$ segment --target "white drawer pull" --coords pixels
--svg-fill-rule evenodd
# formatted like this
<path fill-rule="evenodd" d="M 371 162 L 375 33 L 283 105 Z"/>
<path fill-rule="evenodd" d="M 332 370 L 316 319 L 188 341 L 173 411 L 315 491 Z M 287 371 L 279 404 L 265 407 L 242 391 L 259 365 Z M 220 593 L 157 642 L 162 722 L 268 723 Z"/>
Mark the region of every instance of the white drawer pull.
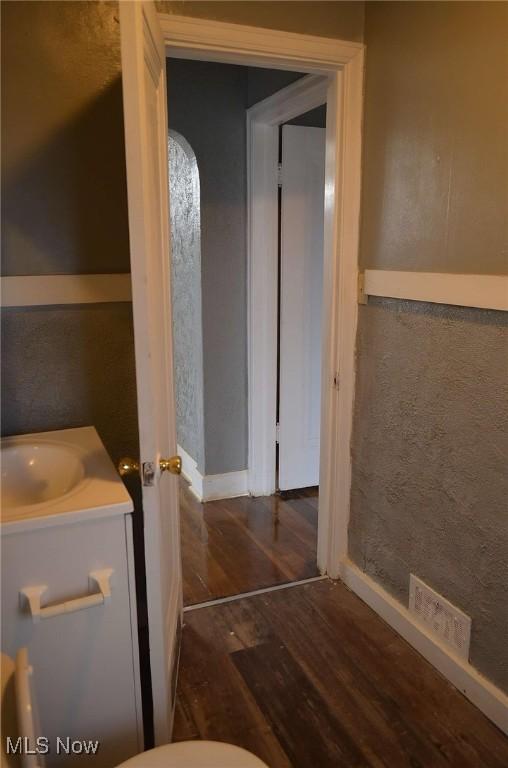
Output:
<path fill-rule="evenodd" d="M 40 585 L 22 588 L 19 593 L 28 603 L 33 622 L 36 623 L 43 619 L 49 618 L 66 613 L 69 613 L 108 603 L 111 597 L 110 579 L 114 569 L 103 569 L 89 572 L 89 582 L 95 583 L 100 591 L 89 595 L 72 599 L 53 605 L 41 607 L 41 598 L 47 589 L 47 585 Z"/>

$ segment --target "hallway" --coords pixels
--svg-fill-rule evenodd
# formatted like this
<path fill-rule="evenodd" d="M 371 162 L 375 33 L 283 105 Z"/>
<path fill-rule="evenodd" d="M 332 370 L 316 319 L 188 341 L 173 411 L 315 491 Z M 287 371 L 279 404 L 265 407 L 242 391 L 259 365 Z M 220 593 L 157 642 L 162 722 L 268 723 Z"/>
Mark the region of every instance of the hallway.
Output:
<path fill-rule="evenodd" d="M 508 739 L 364 603 L 341 584 L 325 580 L 186 612 L 178 684 L 174 737 L 175 741 L 200 738 L 230 742 L 254 752 L 272 768 L 484 768 L 504 768 L 508 763 Z"/>
<path fill-rule="evenodd" d="M 180 484 L 180 511 L 184 602 L 186 606 L 299 580 L 319 576 L 316 561 L 317 541 L 318 497 L 317 488 L 285 493 L 285 498 L 277 496 L 251 498 L 245 497 L 199 503 L 189 489 L 183 478 Z"/>

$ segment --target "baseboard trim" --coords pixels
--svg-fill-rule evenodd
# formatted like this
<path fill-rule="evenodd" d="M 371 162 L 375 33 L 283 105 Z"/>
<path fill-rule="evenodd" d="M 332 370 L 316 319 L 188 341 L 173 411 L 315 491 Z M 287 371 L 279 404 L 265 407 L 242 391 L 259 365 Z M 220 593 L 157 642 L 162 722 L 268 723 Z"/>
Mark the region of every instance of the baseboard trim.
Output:
<path fill-rule="evenodd" d="M 204 502 L 248 495 L 248 471 L 244 470 L 214 475 L 202 475 L 198 470 L 196 461 L 179 445 L 178 452 L 182 459 L 182 475 L 190 485 L 189 489 L 198 500 Z"/>
<path fill-rule="evenodd" d="M 405 607 L 396 600 L 370 577 L 362 571 L 347 558 L 341 565 L 341 577 L 345 584 L 377 613 L 475 705 L 479 709 L 506 734 L 508 734 L 508 696 L 478 672 L 471 664 L 456 656 L 418 624 Z"/>
<path fill-rule="evenodd" d="M 221 474 L 203 476 L 203 501 L 217 500 L 248 495 L 248 474 L 247 470 L 242 470 Z"/>
<path fill-rule="evenodd" d="M 179 444 L 177 447 L 177 451 L 182 460 L 182 474 L 184 478 L 189 484 L 189 489 L 198 500 L 201 501 L 203 494 L 203 477 L 197 467 L 197 463 Z"/>

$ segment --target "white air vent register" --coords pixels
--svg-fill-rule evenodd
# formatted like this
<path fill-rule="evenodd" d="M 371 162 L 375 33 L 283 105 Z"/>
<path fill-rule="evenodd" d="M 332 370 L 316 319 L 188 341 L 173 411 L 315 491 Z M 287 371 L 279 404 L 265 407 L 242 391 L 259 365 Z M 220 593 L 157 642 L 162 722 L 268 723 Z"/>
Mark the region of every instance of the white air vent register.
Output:
<path fill-rule="evenodd" d="M 447 600 L 432 589 L 412 573 L 410 574 L 409 611 L 430 633 L 437 636 L 458 655 L 467 661 L 469 657 L 469 652 L 471 628 L 471 619 Z"/>

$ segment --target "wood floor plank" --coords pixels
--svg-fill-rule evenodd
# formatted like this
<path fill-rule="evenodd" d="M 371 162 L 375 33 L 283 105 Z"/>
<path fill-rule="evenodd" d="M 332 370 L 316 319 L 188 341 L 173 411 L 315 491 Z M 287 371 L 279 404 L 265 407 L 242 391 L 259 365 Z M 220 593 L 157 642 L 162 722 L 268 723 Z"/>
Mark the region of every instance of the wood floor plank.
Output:
<path fill-rule="evenodd" d="M 500 768 L 507 765 L 506 739 L 499 740 L 490 736 L 500 732 L 426 661 L 372 611 L 342 585 L 325 582 L 310 593 L 302 589 L 305 600 L 332 629 L 332 636 L 340 636 L 342 648 L 356 667 L 364 669 L 385 700 L 394 701 L 406 716 L 406 721 L 412 729 L 417 722 L 425 733 L 430 733 L 438 751 L 449 757 L 450 765 L 459 760 L 461 765 L 475 768 L 479 765 Z M 473 712 L 475 728 L 471 730 Z"/>
<path fill-rule="evenodd" d="M 319 575 L 316 559 L 317 551 L 317 511 L 308 502 L 317 499 L 317 490 L 305 491 L 301 498 L 296 491 L 294 497 L 284 502 L 279 496 L 254 498 L 246 497 L 200 503 L 189 490 L 183 479 L 180 485 L 181 531 L 184 601 L 186 606 L 312 577 Z M 302 502 L 306 508 L 298 507 Z"/>
<path fill-rule="evenodd" d="M 343 642 L 343 635 L 331 630 L 329 625 L 319 620 L 312 605 L 302 606 L 303 595 L 288 595 L 286 600 L 279 593 L 270 601 L 265 601 L 257 607 L 273 625 L 281 638 L 298 661 L 352 736 L 369 756 L 370 764 L 379 765 L 436 766 L 448 766 L 449 762 L 437 746 L 433 745 L 418 725 L 418 720 L 407 721 L 398 699 L 391 696 L 384 685 L 380 690 L 371 676 L 370 663 L 359 664 L 348 654 Z M 379 652 L 376 648 L 370 660 L 371 664 L 377 665 Z M 323 677 L 324 668 L 330 671 Z M 370 629 L 377 629 L 377 624 Z"/>
<path fill-rule="evenodd" d="M 377 696 L 385 710 L 393 703 L 392 714 L 401 711 L 405 733 L 431 734 L 430 740 L 436 749 L 431 764 L 440 764 L 440 754 L 452 765 L 457 764 L 474 768 L 479 765 L 501 768 L 504 762 L 499 763 L 494 750 L 486 749 L 490 739 L 481 739 L 477 747 L 461 739 L 459 728 L 463 712 L 469 720 L 473 710 L 477 730 L 487 726 L 485 736 L 492 731 L 492 724 L 472 707 L 466 699 L 371 610 L 341 584 L 326 582 L 310 594 L 303 590 L 307 602 L 332 629 L 332 637 L 340 636 L 342 649 L 356 669 L 364 669 L 378 694 L 370 692 L 371 698 Z"/>
<path fill-rule="evenodd" d="M 318 496 L 312 497 L 293 498 L 289 500 L 285 501 L 276 496 L 274 497 L 261 497 L 261 501 L 268 506 L 273 504 L 274 500 L 278 501 L 283 512 L 286 510 L 293 513 L 297 513 L 296 517 L 304 521 L 307 526 L 307 530 L 312 532 L 316 530 L 317 518 Z"/>
<path fill-rule="evenodd" d="M 351 768 L 368 765 L 364 755 L 329 709 L 317 690 L 285 647 L 279 642 L 275 641 L 232 653 L 233 661 L 255 698 L 258 706 L 273 729 L 293 768 L 307 768 L 314 765 L 324 768 Z"/>
<path fill-rule="evenodd" d="M 269 765 L 275 765 L 281 768 L 292 768 L 272 728 L 257 705 L 255 699 L 233 663 L 231 651 L 239 646 L 228 641 L 229 634 L 222 634 L 227 630 L 219 612 L 203 623 L 195 620 L 195 614 L 187 614 L 190 619 L 184 629 L 185 640 L 182 646 L 177 702 L 177 715 L 175 721 L 173 738 L 178 741 L 188 739 L 190 733 L 198 733 L 200 738 L 223 741 L 241 746 L 257 755 Z"/>
<path fill-rule="evenodd" d="M 411 764 L 406 756 L 416 753 L 425 755 L 426 747 L 406 727 L 397 710 L 383 698 L 380 705 L 376 691 L 362 669 L 352 664 L 344 654 L 336 635 L 331 633 L 328 627 L 312 619 L 312 610 L 294 611 L 294 605 L 290 595 L 288 601 L 264 601 L 258 608 L 273 625 L 281 638 L 314 684 L 350 734 L 362 747 L 362 751 L 369 756 L 369 764 L 385 766 Z M 323 676 L 324 668 L 329 671 Z"/>
<path fill-rule="evenodd" d="M 287 504 L 277 503 L 276 496 L 273 505 L 276 511 L 267 506 L 264 499 L 247 499 L 233 510 L 229 509 L 229 515 L 242 530 L 266 555 L 283 569 L 289 580 L 298 580 L 317 575 L 316 558 L 316 528 L 306 525 L 307 530 L 302 531 L 302 520 L 297 511 L 292 508 L 288 511 Z M 298 579 L 294 577 L 298 573 Z"/>
<path fill-rule="evenodd" d="M 272 768 L 339 768 L 344 765 L 376 768 L 506 768 L 508 764 L 508 739 L 381 619 L 341 583 L 320 581 L 186 613 L 178 689 L 174 737 L 178 740 L 197 737 L 229 741 L 253 751 Z"/>

